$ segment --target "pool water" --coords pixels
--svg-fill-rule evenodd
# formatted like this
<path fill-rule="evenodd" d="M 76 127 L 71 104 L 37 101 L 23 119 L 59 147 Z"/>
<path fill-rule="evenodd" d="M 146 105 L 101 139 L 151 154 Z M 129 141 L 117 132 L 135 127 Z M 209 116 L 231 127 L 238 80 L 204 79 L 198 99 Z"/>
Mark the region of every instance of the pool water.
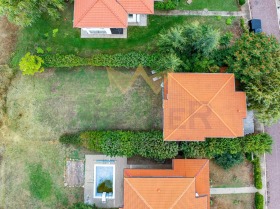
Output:
<path fill-rule="evenodd" d="M 102 193 L 98 193 L 97 189 L 98 185 L 102 183 L 106 180 L 108 180 L 112 182 L 112 184 L 113 192 L 107 193 L 106 192 L 106 197 L 109 198 L 113 199 L 114 198 L 115 180 L 115 165 L 101 164 L 95 164 L 94 167 L 94 178 L 95 182 L 94 187 L 94 198 L 100 198 L 102 197 Z"/>

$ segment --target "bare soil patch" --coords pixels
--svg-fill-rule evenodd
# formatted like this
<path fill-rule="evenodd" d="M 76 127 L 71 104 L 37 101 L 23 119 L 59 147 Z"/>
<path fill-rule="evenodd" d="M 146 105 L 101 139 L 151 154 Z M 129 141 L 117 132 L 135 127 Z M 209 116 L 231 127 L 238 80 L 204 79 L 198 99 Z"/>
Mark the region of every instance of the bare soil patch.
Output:
<path fill-rule="evenodd" d="M 0 17 L 0 29 L 1 33 L 0 34 L 0 65 L 7 64 L 8 61 L 12 52 L 13 52 L 17 39 L 17 33 L 19 30 L 20 29 L 16 26 L 10 23 L 9 22 L 6 17 L 2 17 L 1 19 Z"/>
<path fill-rule="evenodd" d="M 232 194 L 230 195 L 213 195 L 211 196 L 211 200 L 212 204 L 211 205 L 211 209 L 254 209 L 254 194 Z"/>
<path fill-rule="evenodd" d="M 215 164 L 215 163 L 212 159 L 210 162 L 210 178 L 211 186 L 214 187 L 240 187 L 253 186 L 253 167 L 251 163 L 249 161 L 245 160 L 242 164 L 234 166 L 234 167 L 228 170 L 225 170 L 219 166 Z"/>
<path fill-rule="evenodd" d="M 65 186 L 72 187 L 82 187 L 84 184 L 84 160 L 72 160 L 68 159 L 66 162 L 65 180 Z"/>

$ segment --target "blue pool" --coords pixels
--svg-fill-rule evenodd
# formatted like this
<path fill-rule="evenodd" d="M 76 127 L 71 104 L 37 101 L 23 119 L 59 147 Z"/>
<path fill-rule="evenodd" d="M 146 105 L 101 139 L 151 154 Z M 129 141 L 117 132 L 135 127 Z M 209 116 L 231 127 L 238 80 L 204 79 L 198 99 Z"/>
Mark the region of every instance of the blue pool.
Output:
<path fill-rule="evenodd" d="M 109 184 L 110 186 L 108 187 L 112 188 L 112 191 L 106 193 L 106 198 L 113 199 L 114 199 L 115 183 L 115 165 L 109 164 L 95 164 L 94 167 L 94 198 L 101 198 L 102 196 L 102 192 L 99 193 L 98 190 L 98 186 L 103 183 L 106 182 L 107 186 Z"/>

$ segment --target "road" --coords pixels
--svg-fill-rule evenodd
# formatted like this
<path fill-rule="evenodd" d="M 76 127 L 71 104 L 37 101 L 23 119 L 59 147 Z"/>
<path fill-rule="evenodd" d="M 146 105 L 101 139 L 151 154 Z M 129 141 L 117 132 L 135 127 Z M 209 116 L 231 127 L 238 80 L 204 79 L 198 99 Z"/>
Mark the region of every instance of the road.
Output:
<path fill-rule="evenodd" d="M 259 19 L 263 20 L 262 21 L 262 25 L 263 31 L 267 33 L 268 34 L 273 34 L 279 41 L 280 39 L 280 33 L 279 29 L 277 12 L 276 8 L 276 0 L 250 0 L 250 4 L 252 16 L 252 18 Z M 277 1 L 279 1 L 279 5 L 280 5 L 280 1 L 278 0 Z M 279 207 L 278 209 L 280 208 L 280 205 Z"/>

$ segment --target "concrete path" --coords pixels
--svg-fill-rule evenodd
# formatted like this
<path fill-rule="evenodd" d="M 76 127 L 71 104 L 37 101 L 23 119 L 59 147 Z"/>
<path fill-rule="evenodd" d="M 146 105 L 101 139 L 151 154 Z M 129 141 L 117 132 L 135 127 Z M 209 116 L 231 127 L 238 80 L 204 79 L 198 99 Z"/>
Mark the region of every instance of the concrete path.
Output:
<path fill-rule="evenodd" d="M 280 153 L 280 122 L 278 122 L 278 123 L 270 127 L 266 127 L 265 130 L 268 133 L 273 137 L 274 141 L 273 147 L 272 154 L 266 154 L 267 175 L 267 188 L 268 192 L 267 205 L 269 209 L 279 209 L 280 205 Z"/>
<path fill-rule="evenodd" d="M 241 194 L 245 193 L 243 194 L 250 193 L 256 193 L 258 190 L 254 187 L 242 187 L 238 188 L 210 188 L 210 193 L 211 195 L 222 194 Z"/>
<path fill-rule="evenodd" d="M 231 12 L 227 11 L 215 11 L 201 10 L 197 11 L 191 10 L 171 10 L 169 11 L 155 11 L 155 15 L 167 15 L 174 16 L 178 15 L 193 16 L 246 16 L 246 14 L 242 11 L 235 11 Z"/>
<path fill-rule="evenodd" d="M 279 22 L 277 13 L 276 4 L 276 0 L 250 0 L 250 5 L 252 16 L 252 18 L 262 19 L 262 25 L 263 31 L 267 33 L 268 34 L 273 34 L 279 41 L 280 39 L 280 35 L 279 26 L 278 22 Z"/>

